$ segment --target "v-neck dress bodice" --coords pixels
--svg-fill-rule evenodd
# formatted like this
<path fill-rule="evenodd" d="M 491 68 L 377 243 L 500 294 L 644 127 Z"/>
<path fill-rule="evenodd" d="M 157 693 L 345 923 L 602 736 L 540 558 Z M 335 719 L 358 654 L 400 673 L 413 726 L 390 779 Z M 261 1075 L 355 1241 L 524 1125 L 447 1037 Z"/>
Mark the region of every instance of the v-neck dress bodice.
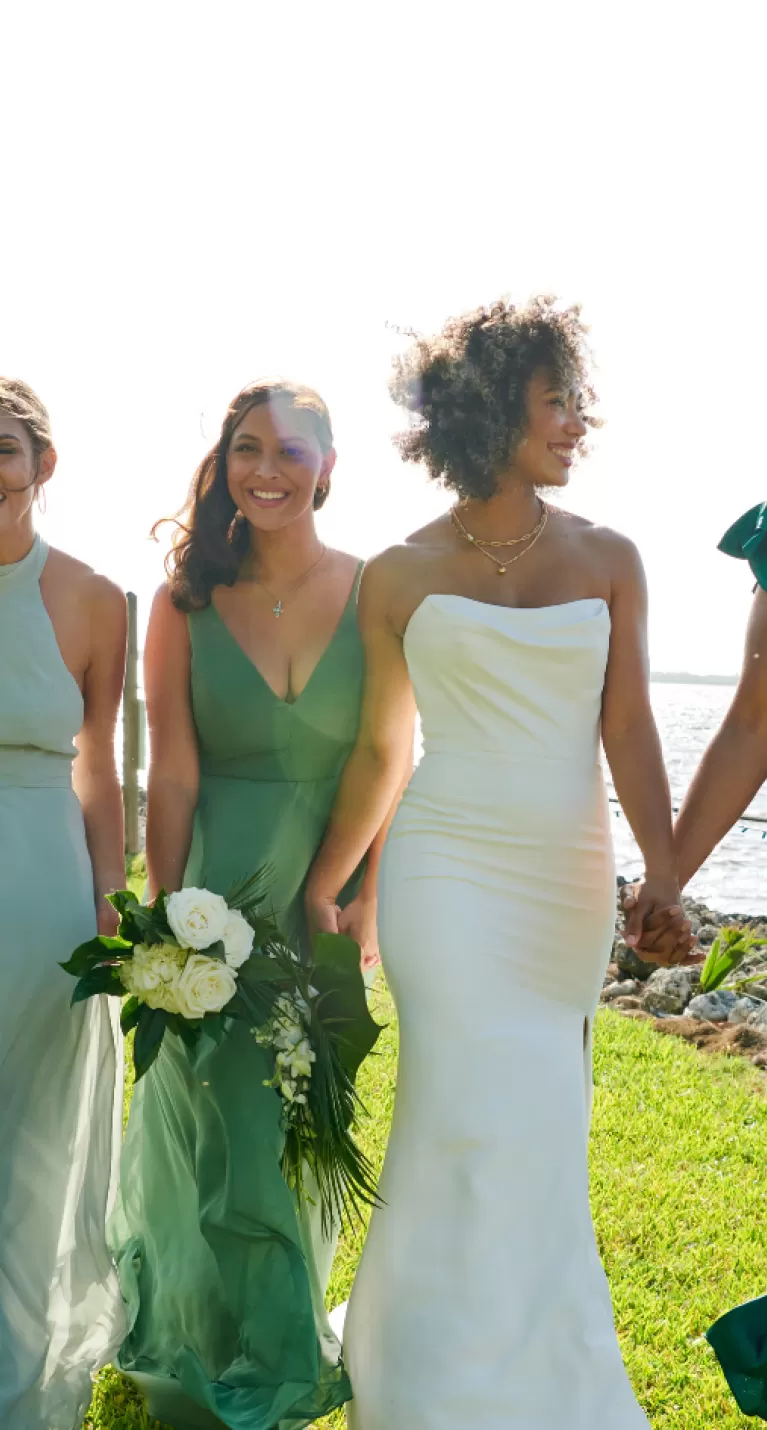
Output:
<path fill-rule="evenodd" d="M 304 944 L 303 885 L 324 833 L 342 772 L 358 734 L 364 672 L 363 649 L 355 612 L 359 574 L 341 620 L 304 689 L 294 701 L 280 699 L 235 639 L 213 605 L 188 617 L 192 653 L 191 695 L 200 759 L 200 791 L 193 842 L 185 882 L 227 894 L 233 883 L 267 864 L 270 870 L 270 901 L 286 936 Z"/>
<path fill-rule="evenodd" d="M 245 1024 L 236 1024 L 218 1046 L 206 1037 L 191 1051 L 177 1037 L 166 1038 L 158 1059 L 136 1088 L 124 1150 L 120 1207 L 112 1234 L 132 1323 L 119 1362 L 146 1394 L 152 1415 L 176 1430 L 300 1430 L 348 1400 L 351 1391 L 323 1302 L 336 1238 L 322 1238 L 319 1214 L 300 1214 L 279 1168 L 283 1144 L 279 1098 L 269 1085 L 271 1060 Z M 199 752 L 199 798 L 185 883 L 227 894 L 235 883 L 263 868 L 268 870 L 269 899 L 282 930 L 298 949 L 305 945 L 303 890 L 308 872 L 324 834 L 342 771 L 359 729 L 364 664 L 355 604 L 361 569 L 338 628 L 302 694 L 291 704 L 277 697 L 211 606 L 190 616 L 191 698 Z"/>

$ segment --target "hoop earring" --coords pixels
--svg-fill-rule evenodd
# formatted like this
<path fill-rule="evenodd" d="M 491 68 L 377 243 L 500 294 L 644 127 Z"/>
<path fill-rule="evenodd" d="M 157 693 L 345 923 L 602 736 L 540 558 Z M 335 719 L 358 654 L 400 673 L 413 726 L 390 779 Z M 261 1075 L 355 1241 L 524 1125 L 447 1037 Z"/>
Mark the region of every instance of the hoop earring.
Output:
<path fill-rule="evenodd" d="M 45 490 L 44 486 L 40 486 L 37 490 L 36 495 L 36 500 L 39 512 L 44 515 L 47 510 L 47 503 Z"/>

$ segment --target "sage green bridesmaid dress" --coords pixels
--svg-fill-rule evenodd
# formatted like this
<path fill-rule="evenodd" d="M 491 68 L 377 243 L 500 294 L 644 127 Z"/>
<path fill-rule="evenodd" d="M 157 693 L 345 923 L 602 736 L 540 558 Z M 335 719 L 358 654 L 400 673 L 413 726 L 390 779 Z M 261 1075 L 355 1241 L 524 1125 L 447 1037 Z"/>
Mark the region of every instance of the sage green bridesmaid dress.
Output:
<path fill-rule="evenodd" d="M 218 1046 L 206 1037 L 191 1051 L 175 1036 L 166 1037 L 159 1058 L 136 1088 L 123 1155 L 120 1204 L 111 1231 L 131 1326 L 117 1362 L 145 1393 L 151 1414 L 175 1429 L 298 1430 L 350 1399 L 350 1387 L 323 1302 L 334 1244 L 321 1236 L 318 1214 L 300 1215 L 280 1171 L 282 1138 L 279 1096 L 263 1082 L 271 1073 L 268 1056 L 244 1024 L 236 1024 Z M 198 808 L 185 882 L 226 895 L 235 882 L 268 865 L 270 904 L 284 933 L 299 947 L 307 947 L 302 898 L 306 877 L 323 836 L 343 768 L 357 736 L 363 683 L 363 652 L 355 612 L 360 573 L 334 637 L 305 689 L 293 703 L 278 699 L 211 606 L 188 617 L 192 654 L 191 695 L 199 746 L 201 778 Z"/>
<path fill-rule="evenodd" d="M 39 588 L 48 550 L 39 536 L 22 562 L 0 567 L 0 1424 L 4 1430 L 77 1430 L 91 1401 L 91 1374 L 111 1356 L 126 1331 L 119 1285 L 106 1243 L 106 1223 L 115 1184 L 122 1131 L 122 1055 L 116 1005 L 102 997 L 71 1007 L 72 979 L 57 966 L 96 931 L 93 879 L 80 806 L 71 786 L 74 739 L 83 722 L 83 696 L 62 658 Z"/>
<path fill-rule="evenodd" d="M 707 1332 L 707 1338 L 714 1350 L 737 1404 L 744 1414 L 767 1421 L 767 1293 L 725 1312 Z M 767 501 L 747 511 L 726 533 L 719 544 L 719 549 L 727 555 L 747 561 L 758 586 L 767 592 Z"/>

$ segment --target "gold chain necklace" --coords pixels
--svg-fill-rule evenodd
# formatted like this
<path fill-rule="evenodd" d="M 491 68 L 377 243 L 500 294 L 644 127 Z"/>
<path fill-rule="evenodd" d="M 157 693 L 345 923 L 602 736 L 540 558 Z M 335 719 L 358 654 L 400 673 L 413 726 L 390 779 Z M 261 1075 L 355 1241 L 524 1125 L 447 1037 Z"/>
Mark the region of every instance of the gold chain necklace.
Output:
<path fill-rule="evenodd" d="M 540 538 L 544 531 L 548 520 L 548 509 L 544 504 L 541 518 L 534 528 L 524 536 L 504 542 L 496 541 L 485 541 L 472 535 L 458 518 L 456 508 L 451 509 L 451 518 L 460 537 L 468 543 L 472 545 L 494 564 L 499 575 L 505 574 L 508 567 L 528 553 Z M 488 547 L 510 547 L 524 542 L 528 543 L 524 550 L 515 554 L 501 558 L 497 557 Z"/>
<path fill-rule="evenodd" d="M 289 603 L 310 577 L 318 568 L 327 554 L 327 547 L 323 545 L 321 554 L 302 576 L 289 587 L 285 599 L 279 597 L 262 581 L 256 581 L 275 602 L 272 610 L 276 619 L 280 618 Z"/>

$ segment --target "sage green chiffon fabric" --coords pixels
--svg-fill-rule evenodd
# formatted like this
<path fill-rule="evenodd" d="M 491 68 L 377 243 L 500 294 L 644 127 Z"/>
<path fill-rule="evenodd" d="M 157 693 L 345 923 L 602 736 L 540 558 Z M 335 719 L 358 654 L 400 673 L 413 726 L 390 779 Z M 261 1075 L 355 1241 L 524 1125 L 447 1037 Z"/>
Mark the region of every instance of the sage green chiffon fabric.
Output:
<path fill-rule="evenodd" d="M 269 1058 L 244 1024 L 236 1024 L 218 1046 L 206 1037 L 191 1051 L 176 1036 L 167 1036 L 155 1065 L 137 1085 L 124 1148 L 120 1205 L 111 1227 L 131 1327 L 118 1361 L 146 1394 L 151 1414 L 178 1430 L 204 1430 L 222 1425 L 234 1430 L 299 1430 L 349 1399 L 351 1391 L 323 1302 L 335 1239 L 323 1240 L 318 1211 L 301 1217 L 280 1171 L 282 1138 L 279 1096 L 263 1082 L 271 1073 Z M 277 698 L 211 607 L 190 616 L 192 702 L 199 743 L 201 783 L 192 847 L 184 882 L 227 894 L 235 883 L 268 865 L 270 905 L 284 933 L 305 951 L 304 882 L 326 827 L 342 770 L 357 735 L 363 680 L 363 653 L 356 620 L 356 584 L 334 638 L 305 690 L 293 704 Z"/>
<path fill-rule="evenodd" d="M 727 1311 L 707 1332 L 707 1337 L 716 1354 L 733 1395 L 743 1413 L 767 1421 L 767 1294 Z M 759 586 L 767 591 L 767 502 L 749 510 L 727 531 L 718 548 L 728 555 L 747 560 Z"/>
<path fill-rule="evenodd" d="M 122 1047 L 115 1001 L 100 996 L 71 1008 L 72 980 L 58 965 L 96 932 L 93 878 L 81 808 L 72 786 L 73 742 L 83 722 L 83 698 L 62 657 L 39 588 L 49 549 L 39 536 L 22 562 L 0 567 L 0 1425 L 5 1430 L 79 1430 L 92 1396 L 91 1375 L 112 1356 L 125 1330 L 119 1287 L 106 1242 L 106 1223 L 117 1175 L 122 1115 Z"/>

